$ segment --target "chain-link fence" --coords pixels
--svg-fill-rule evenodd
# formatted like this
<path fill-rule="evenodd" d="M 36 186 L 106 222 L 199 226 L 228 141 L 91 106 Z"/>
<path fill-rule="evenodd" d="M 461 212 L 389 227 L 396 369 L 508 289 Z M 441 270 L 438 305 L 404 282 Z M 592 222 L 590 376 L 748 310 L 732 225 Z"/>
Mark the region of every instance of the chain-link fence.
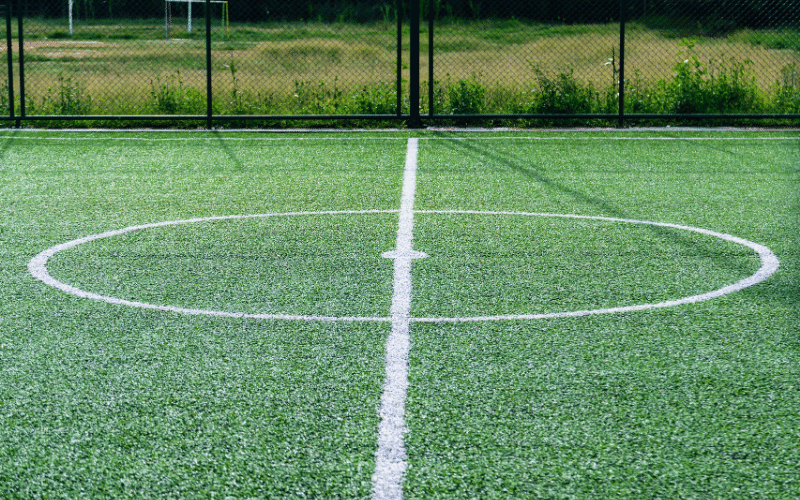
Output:
<path fill-rule="evenodd" d="M 102 125 L 120 119 L 142 122 L 200 120 L 205 122 L 274 124 L 299 119 L 309 121 L 380 120 L 418 124 L 450 120 L 489 120 L 528 124 L 557 119 L 607 120 L 722 119 L 800 119 L 800 0 L 539 0 L 531 2 L 487 2 L 480 0 L 389 0 L 383 3 L 354 0 L 0 0 L 0 47 L 5 58 L 0 75 L 0 118 L 6 122 L 78 120 Z"/>

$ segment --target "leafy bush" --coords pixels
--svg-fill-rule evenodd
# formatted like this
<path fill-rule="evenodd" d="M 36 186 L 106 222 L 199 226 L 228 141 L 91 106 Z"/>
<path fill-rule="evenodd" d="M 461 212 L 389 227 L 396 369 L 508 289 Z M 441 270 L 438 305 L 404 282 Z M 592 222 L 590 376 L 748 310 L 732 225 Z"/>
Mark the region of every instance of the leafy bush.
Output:
<path fill-rule="evenodd" d="M 159 78 L 156 83 L 151 82 L 152 89 L 150 94 L 154 101 L 154 106 L 157 111 L 164 114 L 203 114 L 206 110 L 205 96 L 197 89 L 193 87 L 184 87 L 179 72 L 176 77 L 172 75 L 168 82 L 161 82 Z"/>
<path fill-rule="evenodd" d="M 370 85 L 365 85 L 354 93 L 351 98 L 351 107 L 349 111 L 356 114 L 395 114 L 397 111 L 397 93 L 395 83 L 383 82 L 377 82 Z"/>
<path fill-rule="evenodd" d="M 10 111 L 9 90 L 8 82 L 0 85 L 0 112 L 4 115 L 8 115 Z"/>
<path fill-rule="evenodd" d="M 73 81 L 71 77 L 65 77 L 62 73 L 57 76 L 58 85 L 57 89 L 48 88 L 47 92 L 42 101 L 41 106 L 37 109 L 35 107 L 28 106 L 30 113 L 62 115 L 85 115 L 90 113 L 92 108 L 91 99 L 78 82 Z"/>
<path fill-rule="evenodd" d="M 433 80 L 432 104 L 427 80 L 420 83 L 420 111 L 423 117 L 432 110 L 444 123 L 462 125 L 587 125 L 608 123 L 600 120 L 568 119 L 575 114 L 616 114 L 619 106 L 619 73 L 614 52 L 606 66 L 611 66 L 611 83 L 598 91 L 591 83 L 577 79 L 571 68 L 552 75 L 534 67 L 535 79 L 524 93 L 517 87 L 498 84 L 487 86 L 477 77 L 455 80 L 448 74 L 443 81 Z M 694 40 L 684 38 L 679 44 L 678 60 L 673 67 L 673 75 L 654 82 L 646 82 L 635 68 L 626 82 L 625 113 L 633 120 L 632 114 L 753 114 L 757 113 L 800 114 L 800 69 L 795 63 L 784 67 L 778 80 L 766 92 L 757 86 L 752 62 L 729 59 L 702 61 L 694 52 Z M 330 115 L 343 114 L 386 115 L 390 118 L 381 125 L 396 124 L 397 90 L 394 81 L 376 82 L 349 90 L 342 89 L 337 78 L 330 82 L 294 81 L 294 93 L 285 95 L 240 90 L 236 62 L 231 60 L 229 67 L 232 84 L 226 92 L 216 92 L 213 107 L 217 115 Z M 164 80 L 151 81 L 151 101 L 144 106 L 134 101 L 116 102 L 114 109 L 102 108 L 101 114 L 148 114 L 154 111 L 169 115 L 182 114 L 203 116 L 206 111 L 206 92 L 184 85 L 179 73 Z M 87 115 L 97 106 L 78 81 L 59 73 L 57 86 L 47 90 L 43 98 L 29 94 L 26 98 L 27 114 L 32 115 Z M 494 122 L 486 118 L 462 118 L 467 114 L 563 114 L 566 120 L 517 119 L 511 118 Z M 9 112 L 7 83 L 5 88 L 0 87 L 0 111 Z M 266 118 L 261 123 L 269 123 L 273 126 L 297 126 L 297 121 L 280 122 Z M 378 121 L 337 123 L 331 120 L 332 126 L 347 125 L 372 126 Z M 409 113 L 409 101 L 401 103 L 403 113 Z M 252 126 L 255 121 L 240 121 L 240 126 Z M 103 127 L 118 123 L 101 121 Z M 76 127 L 77 122 L 63 122 Z"/>
<path fill-rule="evenodd" d="M 451 114 L 479 114 L 484 112 L 485 106 L 486 87 L 473 78 L 468 80 L 459 80 L 454 84 L 449 86 L 447 93 L 447 111 Z"/>
<path fill-rule="evenodd" d="M 763 107 L 762 98 L 751 69 L 752 61 L 739 62 L 732 60 L 712 60 L 710 65 L 703 62 L 693 53 L 694 41 L 686 38 L 678 45 L 687 48 L 677 53 L 684 59 L 676 64 L 673 68 L 675 75 L 671 83 L 656 85 L 656 92 L 665 94 L 665 102 L 669 103 L 665 111 L 673 113 L 759 113 Z"/>
<path fill-rule="evenodd" d="M 537 86 L 535 90 L 535 97 L 527 112 L 531 113 L 564 114 L 587 113 L 595 112 L 598 107 L 598 101 L 599 95 L 591 83 L 584 83 L 577 80 L 574 76 L 572 68 L 553 77 L 549 77 L 536 67 L 535 72 L 537 76 Z"/>
<path fill-rule="evenodd" d="M 315 85 L 305 81 L 295 81 L 295 91 L 294 95 L 296 107 L 298 114 L 335 114 L 343 112 L 346 108 L 346 104 L 343 98 L 343 93 L 338 87 L 338 79 L 334 78 L 332 87 L 322 81 Z"/>
<path fill-rule="evenodd" d="M 795 63 L 782 68 L 780 80 L 775 83 L 771 89 L 771 112 L 783 114 L 795 114 L 800 113 L 800 70 Z"/>

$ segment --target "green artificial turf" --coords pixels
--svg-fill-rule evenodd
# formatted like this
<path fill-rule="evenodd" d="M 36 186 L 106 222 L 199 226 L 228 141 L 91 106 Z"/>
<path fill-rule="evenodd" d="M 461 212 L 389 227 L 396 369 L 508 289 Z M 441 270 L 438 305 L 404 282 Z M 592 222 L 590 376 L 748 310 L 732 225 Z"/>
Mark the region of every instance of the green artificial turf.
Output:
<path fill-rule="evenodd" d="M 387 326 L 380 324 L 228 320 L 144 311 L 71 297 L 30 278 L 26 262 L 39 251 L 65 241 L 134 225 L 204 216 L 326 210 L 394 209 L 399 198 L 405 141 L 242 141 L 209 134 L 67 134 L 10 132 L 42 139 L 2 139 L 2 194 L 7 203 L 2 215 L 2 304 L 0 308 L 0 495 L 4 498 L 194 498 L 361 497 L 370 495 Z M 187 307 L 212 307 L 261 312 L 339 313 L 349 306 L 374 314 L 390 305 L 392 264 L 379 256 L 394 245 L 394 221 L 380 215 L 261 219 L 173 226 L 95 241 L 53 256 L 51 270 L 56 277 L 96 292 Z M 307 307 L 278 294 L 276 304 L 257 293 L 272 281 L 306 298 Z M 360 285 L 374 289 L 372 299 L 362 292 Z M 283 282 L 268 274 L 272 271 L 286 274 Z M 340 286 L 357 279 L 358 290 Z M 334 277 L 332 284 L 311 274 Z"/>
<path fill-rule="evenodd" d="M 581 318 L 460 324 L 413 324 L 410 369 L 407 498 L 796 498 L 800 490 L 795 474 L 800 440 L 798 349 L 800 282 L 798 278 L 798 139 L 770 140 L 777 135 L 697 132 L 653 136 L 704 140 L 639 140 L 650 134 L 551 134 L 551 140 L 466 140 L 448 135 L 422 149 L 418 209 L 498 210 L 593 215 L 676 223 L 731 233 L 770 246 L 781 260 L 782 268 L 765 283 L 719 299 L 670 309 Z M 760 264 L 750 249 L 689 233 L 646 226 L 517 217 L 423 215 L 418 230 L 421 250 L 450 258 L 449 276 L 459 281 L 438 280 L 435 291 L 427 272 L 445 264 L 433 260 L 417 264 L 419 307 L 429 314 L 435 300 L 428 293 L 447 297 L 453 314 L 485 313 L 501 306 L 514 313 L 603 306 L 665 299 L 709 290 L 751 274 Z"/>
<path fill-rule="evenodd" d="M 420 137 L 414 223 L 414 249 L 429 255 L 412 261 L 412 316 L 432 319 L 546 313 L 653 303 L 708 292 L 752 275 L 761 264 L 752 249 L 706 235 L 671 228 L 602 220 L 537 216 L 533 213 L 585 215 L 670 223 L 730 234 L 770 247 L 782 263 L 777 273 L 758 285 L 713 300 L 671 308 L 573 318 L 449 323 L 412 322 L 405 441 L 408 463 L 403 486 L 405 498 L 798 498 L 800 451 L 800 263 L 797 252 L 800 229 L 800 137 L 794 132 L 666 131 L 467 133 L 424 131 L 389 133 L 79 132 L 0 131 L 0 429 L 0 498 L 365 498 L 371 496 L 393 283 L 393 262 L 380 255 L 395 248 L 407 137 Z M 68 295 L 34 279 L 26 268 L 33 255 L 62 242 L 139 225 L 198 218 L 260 214 L 268 216 L 186 223 L 139 230 L 82 244 L 52 256 L 47 267 L 54 278 L 96 294 L 161 305 L 244 313 L 376 317 L 382 321 L 288 321 L 214 317 L 137 309 Z M 511 215 L 454 211 L 515 212 Z"/>

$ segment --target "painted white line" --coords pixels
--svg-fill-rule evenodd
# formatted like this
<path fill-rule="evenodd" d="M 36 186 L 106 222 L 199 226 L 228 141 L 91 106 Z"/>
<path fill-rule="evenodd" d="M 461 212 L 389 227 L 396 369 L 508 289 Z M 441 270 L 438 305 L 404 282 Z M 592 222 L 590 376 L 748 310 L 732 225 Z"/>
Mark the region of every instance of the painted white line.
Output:
<path fill-rule="evenodd" d="M 739 237 L 695 227 L 633 219 L 626 219 L 606 217 L 563 214 L 492 211 L 461 211 L 457 210 L 427 211 L 422 210 L 416 213 L 518 216 L 566 218 L 604 221 L 657 226 L 699 233 L 748 247 L 757 253 L 761 261 L 761 266 L 754 274 L 735 283 L 709 292 L 664 302 L 609 308 L 538 314 L 528 314 L 462 317 L 423 317 L 413 318 L 414 322 L 438 323 L 443 322 L 453 323 L 510 320 L 531 320 L 572 317 L 630 312 L 671 307 L 705 301 L 735 292 L 764 281 L 778 270 L 780 263 L 776 255 L 767 247 Z"/>
<path fill-rule="evenodd" d="M 767 247 L 735 236 L 695 227 L 641 220 L 581 215 L 523 212 L 458 210 L 422 210 L 414 213 L 433 214 L 489 215 L 568 218 L 651 225 L 696 232 L 745 246 L 755 251 L 761 260 L 762 265 L 754 274 L 730 285 L 705 293 L 663 302 L 609 308 L 534 314 L 498 315 L 466 317 L 410 317 L 409 322 L 462 322 L 520 320 L 532 320 L 630 312 L 684 305 L 712 299 L 736 292 L 765 280 L 777 271 L 780 265 L 776 255 Z M 49 275 L 46 266 L 49 259 L 57 253 L 97 239 L 112 237 L 130 232 L 165 226 L 222 220 L 268 217 L 348 214 L 398 213 L 398 210 L 360 210 L 355 211 L 292 212 L 244 215 L 220 216 L 161 222 L 130 227 L 77 239 L 51 247 L 32 258 L 28 265 L 31 275 L 48 285 L 75 296 L 125 306 L 191 315 L 207 315 L 221 317 L 274 320 L 391 322 L 392 317 L 328 316 L 246 313 L 176 307 L 133 301 L 92 293 L 59 281 Z M 391 250 L 382 254 L 384 258 L 396 259 L 403 256 L 413 259 L 428 257 L 424 252 Z"/>
<path fill-rule="evenodd" d="M 378 141 L 393 140 L 406 140 L 402 137 L 379 137 L 375 136 L 357 137 L 317 137 L 313 136 L 303 137 L 223 137 L 223 138 L 212 136 L 184 137 L 91 137 L 74 137 L 64 136 L 60 137 L 38 136 L 26 136 L 0 135 L 0 139 L 19 140 L 75 141 L 127 141 L 152 142 L 200 142 L 200 141 L 212 143 L 217 142 L 221 139 L 233 142 L 256 141 L 261 142 L 288 141 L 327 141 L 356 142 L 362 140 L 374 140 Z"/>
<path fill-rule="evenodd" d="M 379 432 L 375 471 L 372 478 L 373 489 L 372 500 L 399 500 L 403 498 L 402 485 L 407 463 L 403 438 L 406 431 L 404 416 L 408 381 L 408 357 L 410 350 L 410 340 L 409 331 L 412 290 L 411 263 L 413 258 L 421 258 L 425 254 L 413 251 L 414 201 L 415 196 L 418 144 L 417 139 L 411 138 L 408 143 L 397 235 L 396 251 L 383 253 L 384 258 L 394 258 L 394 285 L 391 309 L 391 332 L 386 344 L 386 376 L 381 400 Z"/>
<path fill-rule="evenodd" d="M 712 137 L 665 137 L 657 136 L 649 137 L 607 136 L 601 135 L 581 136 L 585 133 L 601 133 L 588 131 L 586 132 L 576 132 L 574 136 L 531 136 L 527 135 L 511 136 L 472 136 L 464 137 L 436 136 L 422 137 L 415 140 L 478 141 L 511 140 L 551 141 L 580 140 L 621 141 L 773 141 L 791 140 L 796 142 L 800 136 Z M 0 135 L 0 140 L 36 140 L 59 141 L 130 141 L 153 142 L 217 142 L 221 138 L 216 136 L 203 136 L 199 134 L 208 134 L 208 132 L 198 132 L 199 136 L 187 137 L 99 137 L 37 136 Z M 349 137 L 322 137 L 313 135 L 301 137 L 260 137 L 255 135 L 251 137 L 221 137 L 226 141 L 236 142 L 253 141 L 257 142 L 290 141 L 342 141 L 340 142 L 367 140 L 405 140 L 404 137 L 359 136 Z M 61 131 L 68 134 L 85 133 L 85 131 Z M 215 134 L 236 134 L 241 132 L 218 132 Z M 110 133 L 121 133 L 125 131 L 100 131 Z M 152 134 L 163 134 L 169 132 L 157 131 Z"/>
<path fill-rule="evenodd" d="M 147 303 L 122 299 L 89 292 L 62 282 L 52 277 L 47 270 L 47 261 L 59 252 L 99 239 L 114 237 L 132 232 L 161 227 L 195 223 L 242 219 L 293 216 L 397 213 L 397 210 L 353 210 L 342 211 L 298 212 L 245 215 L 217 216 L 160 222 L 135 226 L 88 236 L 56 245 L 34 256 L 28 263 L 28 269 L 31 275 L 46 284 L 69 294 L 84 298 L 118 305 L 190 315 L 205 315 L 219 317 L 258 319 L 319 321 L 348 321 L 387 322 L 391 319 L 387 317 L 371 317 L 349 316 L 340 317 L 305 315 L 241 313 L 180 307 Z"/>
<path fill-rule="evenodd" d="M 796 137 L 787 136 L 765 137 L 637 137 L 615 136 L 577 136 L 503 136 L 481 137 L 450 137 L 446 136 L 438 137 L 425 137 L 426 140 L 469 141 L 514 140 L 549 141 L 562 141 L 566 140 L 575 141 L 585 140 L 614 141 L 648 141 L 652 140 L 657 141 L 772 141 L 789 140 L 796 141 L 800 139 L 800 135 Z"/>

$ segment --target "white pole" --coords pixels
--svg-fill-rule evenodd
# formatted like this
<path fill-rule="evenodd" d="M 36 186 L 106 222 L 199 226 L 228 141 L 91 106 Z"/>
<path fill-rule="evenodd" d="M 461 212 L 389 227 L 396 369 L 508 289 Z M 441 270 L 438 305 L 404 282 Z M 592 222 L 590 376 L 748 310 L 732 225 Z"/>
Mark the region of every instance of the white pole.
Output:
<path fill-rule="evenodd" d="M 187 32 L 190 33 L 192 32 L 192 1 L 190 0 L 188 3 L 188 23 Z"/>
<path fill-rule="evenodd" d="M 69 35 L 72 36 L 73 34 L 73 0 L 69 0 L 68 4 L 68 8 L 69 30 Z"/>

